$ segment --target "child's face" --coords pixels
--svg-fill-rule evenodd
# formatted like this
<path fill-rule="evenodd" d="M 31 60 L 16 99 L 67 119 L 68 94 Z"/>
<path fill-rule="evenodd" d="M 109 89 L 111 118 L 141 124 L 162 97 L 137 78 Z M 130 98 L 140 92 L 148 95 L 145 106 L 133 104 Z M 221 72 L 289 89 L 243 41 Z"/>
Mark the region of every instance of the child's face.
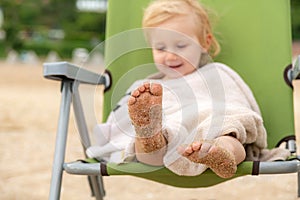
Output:
<path fill-rule="evenodd" d="M 178 78 L 185 75 L 189 74 L 196 70 L 198 66 L 200 61 L 201 53 L 207 50 L 201 46 L 198 39 L 198 35 L 196 33 L 196 28 L 192 16 L 177 16 L 172 18 L 153 28 L 150 32 L 150 41 L 153 53 L 154 62 L 159 70 L 166 75 L 166 78 Z"/>

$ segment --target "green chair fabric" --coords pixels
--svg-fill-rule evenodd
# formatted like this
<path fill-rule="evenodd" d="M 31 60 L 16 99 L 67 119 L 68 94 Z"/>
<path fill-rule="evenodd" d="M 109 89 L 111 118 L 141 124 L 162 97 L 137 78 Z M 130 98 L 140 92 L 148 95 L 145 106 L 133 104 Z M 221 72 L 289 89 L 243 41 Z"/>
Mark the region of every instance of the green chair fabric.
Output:
<path fill-rule="evenodd" d="M 196 176 L 179 176 L 175 174 L 166 168 L 164 167 L 157 167 L 153 166 L 145 165 L 141 163 L 130 163 L 122 165 L 111 163 L 107 164 L 107 173 L 110 175 L 130 175 L 150 180 L 177 187 L 186 188 L 209 187 L 226 181 L 237 177 L 252 174 L 252 162 L 242 162 L 239 166 L 235 176 L 229 179 L 225 179 L 218 177 L 215 173 L 210 170 L 206 170 L 205 172 L 200 175 Z"/>

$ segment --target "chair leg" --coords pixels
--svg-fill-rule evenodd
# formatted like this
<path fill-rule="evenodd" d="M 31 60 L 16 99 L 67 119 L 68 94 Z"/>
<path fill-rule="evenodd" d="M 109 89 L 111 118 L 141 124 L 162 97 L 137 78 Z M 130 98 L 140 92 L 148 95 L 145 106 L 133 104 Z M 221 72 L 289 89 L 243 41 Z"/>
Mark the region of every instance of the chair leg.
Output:
<path fill-rule="evenodd" d="M 298 197 L 300 197 L 300 161 L 298 161 L 297 170 L 298 170 L 297 174 L 298 174 L 297 178 L 298 182 L 297 184 L 298 190 Z"/>
<path fill-rule="evenodd" d="M 92 197 L 93 195 L 96 199 L 97 200 L 103 200 L 103 198 L 105 195 L 105 193 L 103 185 L 102 177 L 96 176 L 88 176 L 91 190 L 92 192 Z"/>
<path fill-rule="evenodd" d="M 72 82 L 66 81 L 62 81 L 62 96 L 60 108 L 60 113 L 59 117 L 57 133 L 56 138 L 56 143 L 54 157 L 53 165 L 51 182 L 50 189 L 49 200 L 57 200 L 60 198 L 61 186 L 63 171 L 63 165 L 65 157 L 66 142 L 67 138 L 68 126 L 70 112 L 70 108 L 72 99 Z"/>
<path fill-rule="evenodd" d="M 296 145 L 296 154 L 298 157 L 299 160 L 300 152 L 300 113 L 300 79 L 296 79 L 292 81 L 293 89 L 293 95 L 294 113 L 294 125 L 295 129 Z M 298 197 L 300 197 L 300 163 L 298 163 Z"/>
<path fill-rule="evenodd" d="M 73 86 L 73 108 L 76 122 L 78 130 L 80 135 L 81 141 L 83 145 L 84 151 L 85 153 L 86 148 L 90 146 L 91 144 L 88 132 L 88 129 L 85 118 L 85 113 L 83 109 L 78 89 L 80 83 L 76 82 L 75 82 Z M 104 187 L 102 177 L 101 175 L 97 176 L 89 176 L 88 178 L 92 194 L 98 200 L 102 200 L 105 195 Z"/>

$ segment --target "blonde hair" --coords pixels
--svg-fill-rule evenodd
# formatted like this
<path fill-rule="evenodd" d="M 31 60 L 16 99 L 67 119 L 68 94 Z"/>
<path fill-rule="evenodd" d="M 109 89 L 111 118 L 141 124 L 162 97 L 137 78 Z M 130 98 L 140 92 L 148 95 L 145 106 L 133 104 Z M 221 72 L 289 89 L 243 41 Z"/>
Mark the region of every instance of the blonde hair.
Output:
<path fill-rule="evenodd" d="M 196 0 L 155 0 L 150 3 L 148 7 L 145 9 L 142 24 L 143 28 L 149 28 L 157 26 L 162 23 L 175 16 L 180 15 L 186 15 L 193 14 L 195 19 L 196 27 L 197 25 L 198 38 L 201 45 L 205 44 L 206 39 L 207 35 L 211 35 L 211 44 L 208 51 L 211 57 L 215 57 L 220 51 L 220 46 L 218 42 L 214 36 L 212 32 L 211 24 L 209 18 L 207 10 Z"/>

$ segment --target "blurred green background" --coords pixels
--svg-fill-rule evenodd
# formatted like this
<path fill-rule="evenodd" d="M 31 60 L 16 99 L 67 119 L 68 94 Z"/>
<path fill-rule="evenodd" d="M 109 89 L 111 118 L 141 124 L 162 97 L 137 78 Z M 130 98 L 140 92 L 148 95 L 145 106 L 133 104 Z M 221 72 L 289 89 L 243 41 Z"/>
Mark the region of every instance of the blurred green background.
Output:
<path fill-rule="evenodd" d="M 1 18 L 3 18 L 1 27 L 1 19 L 0 20 L 0 58 L 4 58 L 9 51 L 13 49 L 19 53 L 28 50 L 32 50 L 40 57 L 44 57 L 51 51 L 57 52 L 61 58 L 71 58 L 73 49 L 78 48 L 84 48 L 91 50 L 98 44 L 105 39 L 106 4 L 107 0 L 0 0 L 0 7 L 2 11 Z"/>
<path fill-rule="evenodd" d="M 106 9 L 108 0 L 0 0 L 0 59 L 6 57 L 9 51 L 14 50 L 19 53 L 28 50 L 32 50 L 41 58 L 45 58 L 50 51 L 55 51 L 63 59 L 67 59 L 72 57 L 72 53 L 75 48 L 84 48 L 89 51 L 93 49 L 96 45 L 105 40 Z M 300 0 L 291 0 L 291 12 L 293 40 L 300 40 Z"/>

